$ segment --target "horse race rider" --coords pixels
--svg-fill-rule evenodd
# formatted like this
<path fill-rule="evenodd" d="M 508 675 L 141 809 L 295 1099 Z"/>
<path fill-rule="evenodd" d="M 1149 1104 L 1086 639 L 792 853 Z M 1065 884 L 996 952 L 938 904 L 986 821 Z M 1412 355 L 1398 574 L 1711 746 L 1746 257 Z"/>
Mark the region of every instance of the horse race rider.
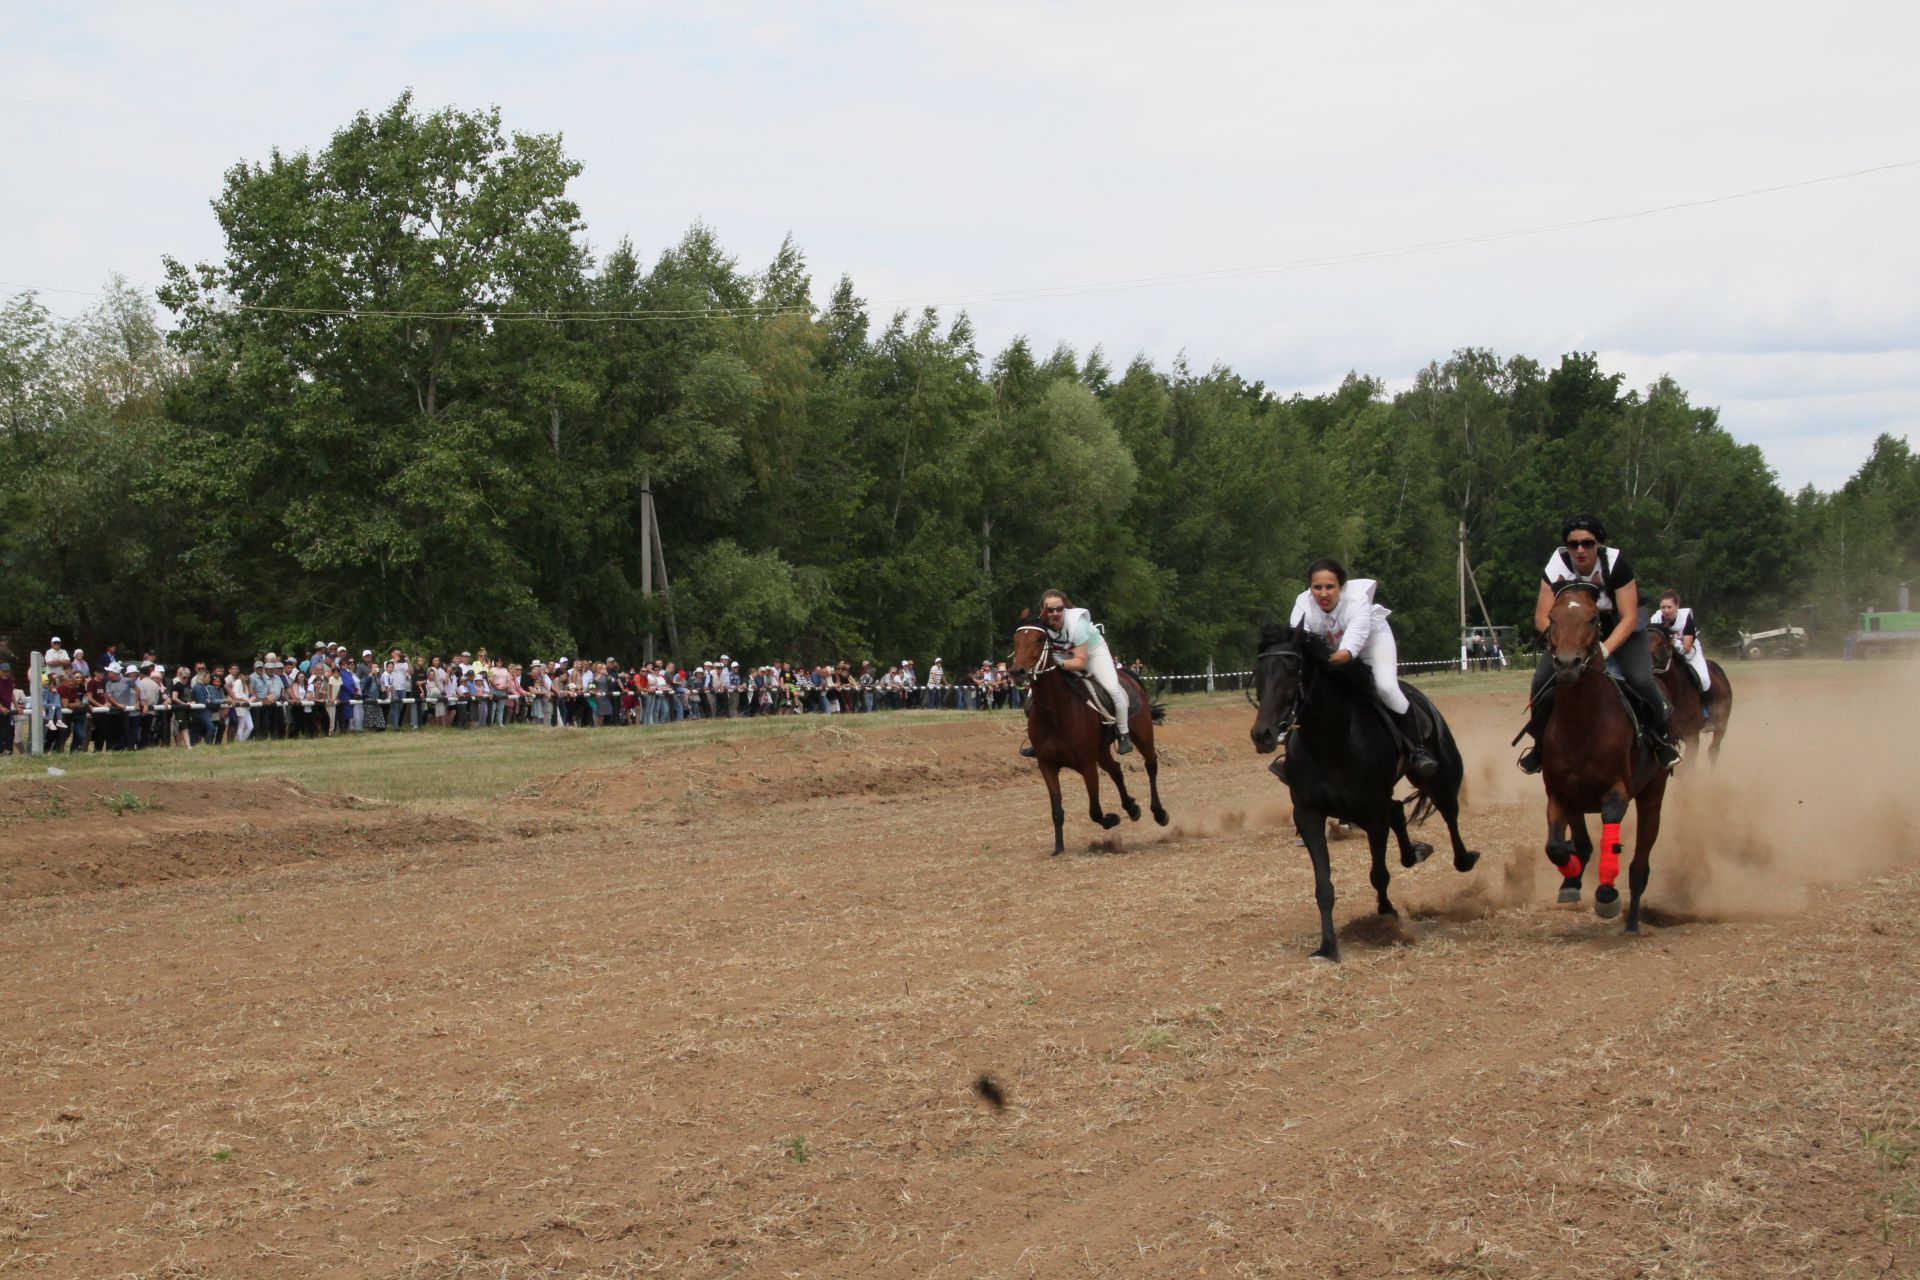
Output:
<path fill-rule="evenodd" d="M 1134 751 L 1129 734 L 1129 710 L 1127 694 L 1117 676 L 1117 667 L 1103 633 L 1095 626 L 1087 609 L 1071 606 L 1063 592 L 1053 589 L 1043 593 L 1040 603 L 1040 621 L 1046 629 L 1048 643 L 1067 652 L 1055 664 L 1058 668 L 1088 676 L 1107 693 L 1113 703 L 1116 735 L 1115 754 L 1124 755 Z M 1019 749 L 1021 755 L 1031 757 L 1034 753 L 1030 744 Z"/>
<path fill-rule="evenodd" d="M 1344 565 L 1332 558 L 1321 558 L 1309 566 L 1309 586 L 1295 600 L 1289 625 L 1303 627 L 1325 640 L 1333 652 L 1329 664 L 1338 667 L 1355 660 L 1363 661 L 1371 672 L 1376 694 L 1390 718 L 1407 761 L 1407 773 L 1418 782 L 1432 778 L 1439 764 L 1420 741 L 1421 736 L 1411 717 L 1409 702 L 1397 679 L 1397 643 L 1388 619 L 1390 611 L 1375 601 L 1377 583 L 1370 579 L 1350 579 Z M 1284 758 L 1272 768 L 1284 780 Z"/>
<path fill-rule="evenodd" d="M 1557 584 L 1576 579 L 1598 587 L 1597 605 L 1601 624 L 1600 654 L 1620 676 L 1649 719 L 1653 750 L 1662 767 L 1673 768 L 1682 753 L 1669 736 L 1670 707 L 1654 681 L 1647 638 L 1640 617 L 1639 589 L 1630 563 L 1621 549 L 1606 545 L 1605 527 L 1593 515 L 1582 513 L 1569 518 L 1562 527 L 1563 546 L 1549 559 L 1539 586 L 1534 623 L 1537 633 L 1546 633 Z M 1529 723 L 1524 731 L 1535 740 L 1516 762 L 1525 773 L 1537 774 L 1542 766 L 1541 735 L 1552 707 L 1552 653 L 1543 649 L 1531 682 Z"/>
<path fill-rule="evenodd" d="M 1648 624 L 1665 632 L 1690 671 L 1700 692 L 1702 721 L 1710 726 L 1713 722 L 1711 705 L 1712 693 L 1712 680 L 1703 648 L 1698 637 L 1697 623 L 1692 608 L 1682 605 L 1680 594 L 1671 588 L 1662 593 L 1658 610 Z"/>

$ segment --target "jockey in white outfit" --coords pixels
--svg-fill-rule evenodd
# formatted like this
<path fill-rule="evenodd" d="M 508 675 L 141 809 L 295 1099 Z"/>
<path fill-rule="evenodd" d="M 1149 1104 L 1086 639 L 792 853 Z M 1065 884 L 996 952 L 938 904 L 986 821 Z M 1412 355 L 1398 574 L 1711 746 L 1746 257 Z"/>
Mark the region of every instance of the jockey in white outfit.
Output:
<path fill-rule="evenodd" d="M 1408 774 L 1418 781 L 1432 777 L 1439 764 L 1423 746 L 1409 716 L 1410 704 L 1397 679 L 1397 643 L 1388 619 L 1390 611 L 1375 601 L 1376 581 L 1367 579 L 1349 579 L 1345 567 L 1332 558 L 1322 558 L 1309 567 L 1309 588 L 1296 598 L 1290 622 L 1325 639 L 1333 652 L 1330 662 L 1336 666 L 1358 659 L 1368 664 L 1380 702 L 1390 712 L 1406 751 Z"/>
<path fill-rule="evenodd" d="M 1703 647 L 1699 640 L 1697 624 L 1692 609 L 1681 604 L 1678 591 L 1668 590 L 1662 594 L 1659 608 L 1649 624 L 1666 632 L 1674 648 L 1690 670 L 1701 693 L 1703 719 L 1711 721 L 1711 677 Z"/>
<path fill-rule="evenodd" d="M 1069 605 L 1063 593 L 1051 589 L 1041 597 L 1040 620 L 1046 628 L 1049 644 L 1070 650 L 1056 665 L 1065 670 L 1083 672 L 1110 695 L 1115 710 L 1117 739 L 1115 752 L 1124 756 L 1133 750 L 1129 735 L 1129 699 L 1118 677 L 1116 664 L 1103 634 L 1094 626 L 1088 610 Z"/>

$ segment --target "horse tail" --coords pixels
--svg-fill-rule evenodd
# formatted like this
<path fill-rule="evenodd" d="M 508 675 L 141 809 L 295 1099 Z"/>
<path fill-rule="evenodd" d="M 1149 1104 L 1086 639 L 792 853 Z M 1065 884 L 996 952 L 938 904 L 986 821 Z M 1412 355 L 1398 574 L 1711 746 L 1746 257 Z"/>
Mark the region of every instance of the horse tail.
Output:
<path fill-rule="evenodd" d="M 1409 825 L 1420 825 L 1437 810 L 1433 798 L 1429 792 L 1423 789 L 1418 791 L 1410 798 L 1414 803 L 1408 815 Z"/>
<path fill-rule="evenodd" d="M 1149 707 L 1151 722 L 1156 725 L 1164 723 L 1166 712 L 1166 704 L 1158 699 L 1149 702 Z"/>

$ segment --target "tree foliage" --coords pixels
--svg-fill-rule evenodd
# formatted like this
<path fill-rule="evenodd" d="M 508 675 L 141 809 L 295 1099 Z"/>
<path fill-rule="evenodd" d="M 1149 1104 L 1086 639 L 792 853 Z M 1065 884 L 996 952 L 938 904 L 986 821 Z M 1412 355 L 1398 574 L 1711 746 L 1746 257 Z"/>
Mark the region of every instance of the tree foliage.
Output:
<path fill-rule="evenodd" d="M 507 133 L 497 112 L 420 111 L 406 95 L 380 113 L 358 115 L 323 148 L 234 166 L 212 204 L 226 241 L 218 262 L 166 264 L 167 330 L 152 302 L 116 280 L 88 313 L 62 322 L 28 295 L 0 305 L 0 558 L 6 626 L 218 654 L 332 638 L 375 644 L 634 654 L 671 608 L 688 651 L 810 658 L 997 655 L 1017 610 L 1053 585 L 1095 608 L 1121 653 L 1184 671 L 1245 660 L 1253 622 L 1289 609 L 1308 560 L 1331 553 L 1381 583 L 1407 658 L 1449 653 L 1458 627 L 1457 554 L 1461 532 L 1496 621 L 1525 625 L 1542 565 L 1568 512 L 1601 513 L 1653 587 L 1677 586 L 1717 628 L 1814 604 L 1829 618 L 1885 603 L 1920 563 L 1920 458 L 1888 436 L 1841 492 L 1782 494 L 1763 458 L 1669 377 L 1635 389 L 1583 352 L 1552 365 L 1467 347 L 1421 369 L 1398 395 L 1358 372 L 1324 395 L 1281 397 L 1229 369 L 1036 351 L 1023 339 L 983 357 L 968 317 L 926 311 L 875 318 L 847 278 L 818 304 L 803 251 L 789 240 L 763 268 L 745 269 L 702 224 L 649 260 L 625 240 L 596 258 L 567 188 L 580 170 L 555 137 Z M 641 590 L 643 495 L 656 498 L 673 589 L 650 600 Z"/>

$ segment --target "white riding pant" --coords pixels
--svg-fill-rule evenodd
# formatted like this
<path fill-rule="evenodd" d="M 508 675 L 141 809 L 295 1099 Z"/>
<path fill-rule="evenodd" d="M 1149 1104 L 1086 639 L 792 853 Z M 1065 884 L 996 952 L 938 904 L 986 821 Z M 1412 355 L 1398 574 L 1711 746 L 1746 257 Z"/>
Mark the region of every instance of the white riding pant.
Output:
<path fill-rule="evenodd" d="M 1703 693 L 1710 688 L 1710 674 L 1702 645 L 1696 640 L 1691 652 L 1681 655 L 1691 670 L 1699 688 Z"/>
<path fill-rule="evenodd" d="M 1378 695 L 1386 708 L 1398 716 L 1409 710 L 1409 701 L 1400 688 L 1397 677 L 1397 643 L 1389 625 L 1383 621 L 1377 624 L 1361 653 L 1355 656 L 1368 665 L 1372 673 Z"/>
<path fill-rule="evenodd" d="M 1125 733 L 1130 719 L 1128 698 L 1125 690 L 1118 678 L 1116 667 L 1109 647 L 1104 642 L 1088 645 L 1086 673 L 1109 694 L 1114 704 L 1119 732 Z"/>

